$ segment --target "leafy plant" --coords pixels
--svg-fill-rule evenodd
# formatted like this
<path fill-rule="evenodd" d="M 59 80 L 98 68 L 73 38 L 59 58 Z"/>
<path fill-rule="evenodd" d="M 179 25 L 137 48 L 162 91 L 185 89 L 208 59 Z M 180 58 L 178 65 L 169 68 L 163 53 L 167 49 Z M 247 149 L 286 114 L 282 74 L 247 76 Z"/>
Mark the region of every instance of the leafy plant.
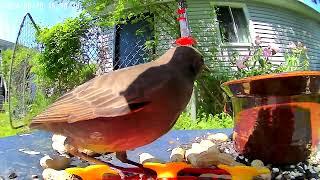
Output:
<path fill-rule="evenodd" d="M 226 113 L 220 113 L 215 115 L 209 114 L 210 115 L 204 114 L 198 117 L 196 121 L 192 120 L 189 114 L 185 112 L 183 112 L 180 116 L 175 125 L 174 128 L 175 129 L 183 130 L 184 129 L 208 129 L 227 128 L 232 128 L 233 126 L 233 121 L 231 116 Z"/>
<path fill-rule="evenodd" d="M 233 62 L 236 66 L 238 71 L 235 72 L 234 76 L 236 79 L 258 75 L 293 71 L 302 70 L 307 70 L 309 67 L 309 59 L 307 55 L 307 48 L 300 42 L 297 43 L 297 45 L 293 43 L 289 46 L 289 51 L 285 52 L 285 62 L 278 65 L 271 62 L 270 59 L 271 57 L 279 52 L 279 48 L 275 45 L 271 44 L 264 48 L 260 46 L 261 42 L 261 38 L 257 35 L 255 42 L 252 46 L 249 52 L 249 55 L 245 56 L 242 58 L 236 57 Z"/>
<path fill-rule="evenodd" d="M 91 19 L 85 16 L 81 15 L 79 17 L 72 19 L 67 19 L 65 22 L 57 24 L 51 28 L 43 28 L 37 36 L 37 41 L 44 46 L 44 49 L 38 58 L 31 62 L 32 64 L 32 70 L 36 75 L 36 83 L 47 90 L 50 90 L 61 95 L 65 92 L 93 77 L 96 69 L 95 64 L 89 64 L 83 60 L 81 45 L 81 39 L 90 27 L 89 23 Z"/>

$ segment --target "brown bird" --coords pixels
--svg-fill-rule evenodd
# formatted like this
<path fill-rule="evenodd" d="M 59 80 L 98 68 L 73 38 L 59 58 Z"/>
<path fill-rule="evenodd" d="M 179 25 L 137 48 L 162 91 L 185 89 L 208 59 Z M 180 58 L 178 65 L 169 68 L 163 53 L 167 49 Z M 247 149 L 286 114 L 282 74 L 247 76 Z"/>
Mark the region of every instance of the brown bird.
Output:
<path fill-rule="evenodd" d="M 32 120 L 31 127 L 50 131 L 67 136 L 68 143 L 72 145 L 71 153 L 88 160 L 84 155 L 79 154 L 73 149 L 82 148 L 91 150 L 98 153 L 116 152 L 117 158 L 123 162 L 139 166 L 139 164 L 127 159 L 126 154 L 126 150 L 130 150 L 150 143 L 169 131 L 175 123 L 180 114 L 185 108 L 192 94 L 194 82 L 197 76 L 203 68 L 204 63 L 202 55 L 195 48 L 187 46 L 182 46 L 170 49 L 163 55 L 154 61 L 114 71 L 95 78 L 79 86 L 61 97 L 46 110 Z"/>

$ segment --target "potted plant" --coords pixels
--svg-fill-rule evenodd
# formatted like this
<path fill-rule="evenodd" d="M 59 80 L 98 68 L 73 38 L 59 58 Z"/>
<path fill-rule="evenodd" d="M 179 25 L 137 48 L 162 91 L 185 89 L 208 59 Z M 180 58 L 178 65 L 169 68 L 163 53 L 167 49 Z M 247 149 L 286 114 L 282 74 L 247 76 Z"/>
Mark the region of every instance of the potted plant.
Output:
<path fill-rule="evenodd" d="M 265 48 L 260 47 L 260 39 L 258 36 L 248 56 L 234 62 L 238 70 L 234 73 L 237 79 L 226 82 L 221 85 L 223 89 L 231 99 L 233 109 L 234 123 L 235 124 L 233 137 L 236 150 L 240 153 L 250 158 L 263 160 L 268 163 L 279 164 L 284 164 L 295 163 L 303 161 L 309 156 L 312 149 L 316 147 L 319 142 L 320 136 L 320 72 L 314 71 L 307 71 L 308 65 L 307 48 L 301 43 L 291 44 L 289 50 L 285 54 L 285 62 L 279 65 L 274 64 L 269 61 L 270 57 L 278 53 L 279 49 L 271 45 Z"/>

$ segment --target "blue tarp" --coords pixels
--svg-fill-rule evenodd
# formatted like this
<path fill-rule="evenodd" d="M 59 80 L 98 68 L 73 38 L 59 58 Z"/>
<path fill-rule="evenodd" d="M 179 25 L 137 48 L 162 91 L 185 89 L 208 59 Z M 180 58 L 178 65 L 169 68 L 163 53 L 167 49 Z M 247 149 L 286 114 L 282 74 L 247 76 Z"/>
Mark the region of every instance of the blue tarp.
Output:
<path fill-rule="evenodd" d="M 0 177 L 8 178 L 10 173 L 14 172 L 18 175 L 18 179 L 31 179 L 31 175 L 36 175 L 40 176 L 43 170 L 40 165 L 39 162 L 42 157 L 46 155 L 51 155 L 55 153 L 51 146 L 52 143 L 51 138 L 52 134 L 47 132 L 37 131 L 31 134 L 10 137 L 4 138 L 0 138 Z M 139 158 L 139 154 L 144 153 L 149 153 L 162 160 L 168 161 L 171 151 L 169 150 L 178 146 L 191 143 L 198 137 L 202 137 L 207 136 L 208 133 L 216 133 L 221 132 L 231 136 L 232 129 L 218 129 L 214 130 L 175 130 L 171 131 L 159 139 L 148 145 L 138 148 L 133 151 L 128 151 L 128 157 L 137 162 Z M 22 150 L 40 152 L 40 154 L 32 155 L 21 152 Z M 112 163 L 120 165 L 120 162 L 116 160 L 111 160 Z"/>

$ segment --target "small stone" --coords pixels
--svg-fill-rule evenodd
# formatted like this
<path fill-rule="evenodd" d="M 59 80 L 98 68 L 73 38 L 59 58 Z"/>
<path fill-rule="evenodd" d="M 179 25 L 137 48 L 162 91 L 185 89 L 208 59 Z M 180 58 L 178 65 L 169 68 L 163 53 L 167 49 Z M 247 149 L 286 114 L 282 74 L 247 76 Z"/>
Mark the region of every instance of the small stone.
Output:
<path fill-rule="evenodd" d="M 299 165 L 297 166 L 296 167 L 296 168 L 299 172 L 304 174 L 305 172 L 305 170 Z"/>
<path fill-rule="evenodd" d="M 14 179 L 18 177 L 16 173 L 13 172 L 9 174 L 11 175 L 8 176 L 9 179 Z"/>
<path fill-rule="evenodd" d="M 218 141 L 224 142 L 229 140 L 229 138 L 226 134 L 222 133 L 218 133 L 214 134 L 208 135 L 207 139 L 209 140 Z"/>
<path fill-rule="evenodd" d="M 201 140 L 200 142 L 200 146 L 205 147 L 207 149 L 216 145 L 210 140 Z"/>
<path fill-rule="evenodd" d="M 242 155 L 238 156 L 239 158 L 239 159 L 243 160 L 244 158 L 244 156 L 240 156 Z"/>
<path fill-rule="evenodd" d="M 290 168 L 293 169 L 295 168 L 295 165 L 290 165 Z"/>
<path fill-rule="evenodd" d="M 40 164 L 44 169 L 49 168 L 57 170 L 59 170 L 67 168 L 69 166 L 70 162 L 71 161 L 69 157 L 60 155 L 61 156 L 55 156 L 51 157 L 48 155 L 40 159 Z"/>
<path fill-rule="evenodd" d="M 44 180 L 56 180 L 60 179 L 67 180 L 74 180 L 74 176 L 72 174 L 66 173 L 68 172 L 61 170 L 63 171 L 59 171 L 49 168 L 47 169 L 45 169 L 42 174 Z"/>
<path fill-rule="evenodd" d="M 316 156 L 315 154 L 315 159 L 318 161 L 320 161 L 320 150 L 319 152 L 317 152 Z"/>
<path fill-rule="evenodd" d="M 65 141 L 67 137 L 59 134 L 53 134 L 52 139 L 53 142 L 59 142 L 63 144 Z"/>
<path fill-rule="evenodd" d="M 272 172 L 275 173 L 279 173 L 280 172 L 279 168 L 272 168 Z"/>
<path fill-rule="evenodd" d="M 256 159 L 257 160 L 253 160 L 251 163 L 251 166 L 254 167 L 264 167 L 264 163 L 260 160 Z"/>
<path fill-rule="evenodd" d="M 185 161 L 184 156 L 185 158 L 185 150 L 181 148 L 177 147 L 179 148 L 174 148 L 171 153 L 170 157 L 170 161 L 173 162 L 183 162 Z"/>
<path fill-rule="evenodd" d="M 143 153 L 139 155 L 140 163 L 143 164 L 147 162 L 151 162 L 164 163 L 164 162 L 156 158 L 152 155 L 148 153 Z"/>
<path fill-rule="evenodd" d="M 58 152 L 60 154 L 66 154 L 67 152 L 67 150 L 64 144 L 65 143 L 62 143 L 58 141 L 52 143 L 52 148 Z"/>
<path fill-rule="evenodd" d="M 290 173 L 286 173 L 288 174 L 283 174 L 283 177 L 286 179 L 295 179 L 293 178 L 295 177 L 291 178 Z"/>
<path fill-rule="evenodd" d="M 281 180 L 283 176 L 281 175 L 283 174 L 279 174 L 278 177 L 277 175 L 275 179 L 277 180 Z"/>

